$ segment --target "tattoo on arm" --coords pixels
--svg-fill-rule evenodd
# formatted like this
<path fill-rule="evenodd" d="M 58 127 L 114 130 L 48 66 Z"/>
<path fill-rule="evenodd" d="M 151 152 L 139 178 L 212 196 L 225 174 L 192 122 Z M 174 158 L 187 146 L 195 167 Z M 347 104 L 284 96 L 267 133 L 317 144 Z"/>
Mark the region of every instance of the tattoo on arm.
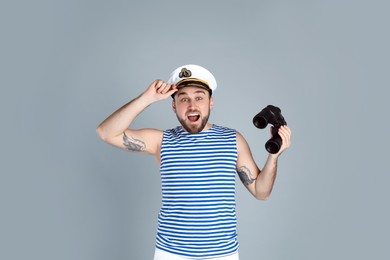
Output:
<path fill-rule="evenodd" d="M 238 168 L 237 172 L 238 172 L 239 177 L 244 185 L 248 186 L 248 185 L 253 183 L 256 179 L 251 177 L 251 173 L 249 169 L 247 167 L 243 166 L 239 168 Z"/>
<path fill-rule="evenodd" d="M 145 143 L 141 140 L 132 138 L 129 138 L 124 132 L 123 139 L 123 144 L 127 149 L 127 150 L 136 152 L 140 152 L 144 151 L 146 147 Z"/>

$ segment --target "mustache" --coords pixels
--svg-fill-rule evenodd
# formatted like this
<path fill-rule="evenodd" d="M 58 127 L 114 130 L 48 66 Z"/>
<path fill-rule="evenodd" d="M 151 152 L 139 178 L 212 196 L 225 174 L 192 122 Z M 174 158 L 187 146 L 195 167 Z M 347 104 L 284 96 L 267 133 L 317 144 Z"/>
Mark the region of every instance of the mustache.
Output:
<path fill-rule="evenodd" d="M 200 111 L 191 109 L 189 110 L 188 111 L 187 109 L 186 114 L 194 113 L 201 114 Z"/>

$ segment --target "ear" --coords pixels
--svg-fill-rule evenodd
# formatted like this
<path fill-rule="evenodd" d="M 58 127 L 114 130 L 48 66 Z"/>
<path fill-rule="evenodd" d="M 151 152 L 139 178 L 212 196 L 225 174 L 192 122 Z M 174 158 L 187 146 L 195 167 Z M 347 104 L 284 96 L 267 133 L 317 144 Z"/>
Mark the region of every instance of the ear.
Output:
<path fill-rule="evenodd" d="M 210 110 L 212 110 L 214 106 L 214 102 L 212 97 L 210 97 Z"/>
<path fill-rule="evenodd" d="M 176 113 L 176 109 L 175 100 L 173 97 L 172 104 L 172 108 L 175 113 Z"/>

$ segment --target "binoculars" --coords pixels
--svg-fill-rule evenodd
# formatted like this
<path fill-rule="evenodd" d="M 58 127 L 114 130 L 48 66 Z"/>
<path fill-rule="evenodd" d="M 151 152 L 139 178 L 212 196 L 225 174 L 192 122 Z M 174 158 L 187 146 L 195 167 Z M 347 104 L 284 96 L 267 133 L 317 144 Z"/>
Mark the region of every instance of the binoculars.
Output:
<path fill-rule="evenodd" d="M 253 120 L 253 124 L 258 128 L 263 129 L 269 124 L 273 125 L 272 132 L 272 137 L 266 142 L 265 147 L 268 152 L 274 154 L 279 151 L 282 144 L 282 139 L 278 133 L 278 129 L 283 125 L 288 125 L 281 113 L 280 108 L 270 105 L 269 105 L 254 116 Z"/>

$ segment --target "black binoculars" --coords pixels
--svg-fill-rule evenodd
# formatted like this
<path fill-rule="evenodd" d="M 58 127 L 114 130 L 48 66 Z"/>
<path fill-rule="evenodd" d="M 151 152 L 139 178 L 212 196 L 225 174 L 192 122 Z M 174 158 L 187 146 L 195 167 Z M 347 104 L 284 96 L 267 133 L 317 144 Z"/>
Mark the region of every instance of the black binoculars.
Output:
<path fill-rule="evenodd" d="M 282 144 L 282 139 L 278 133 L 278 129 L 283 125 L 288 125 L 281 113 L 280 108 L 270 105 L 266 107 L 256 115 L 255 115 L 253 119 L 253 123 L 256 127 L 261 129 L 265 128 L 269 124 L 273 124 L 272 133 L 272 137 L 266 142 L 265 147 L 268 152 L 274 154 L 278 152 Z"/>

